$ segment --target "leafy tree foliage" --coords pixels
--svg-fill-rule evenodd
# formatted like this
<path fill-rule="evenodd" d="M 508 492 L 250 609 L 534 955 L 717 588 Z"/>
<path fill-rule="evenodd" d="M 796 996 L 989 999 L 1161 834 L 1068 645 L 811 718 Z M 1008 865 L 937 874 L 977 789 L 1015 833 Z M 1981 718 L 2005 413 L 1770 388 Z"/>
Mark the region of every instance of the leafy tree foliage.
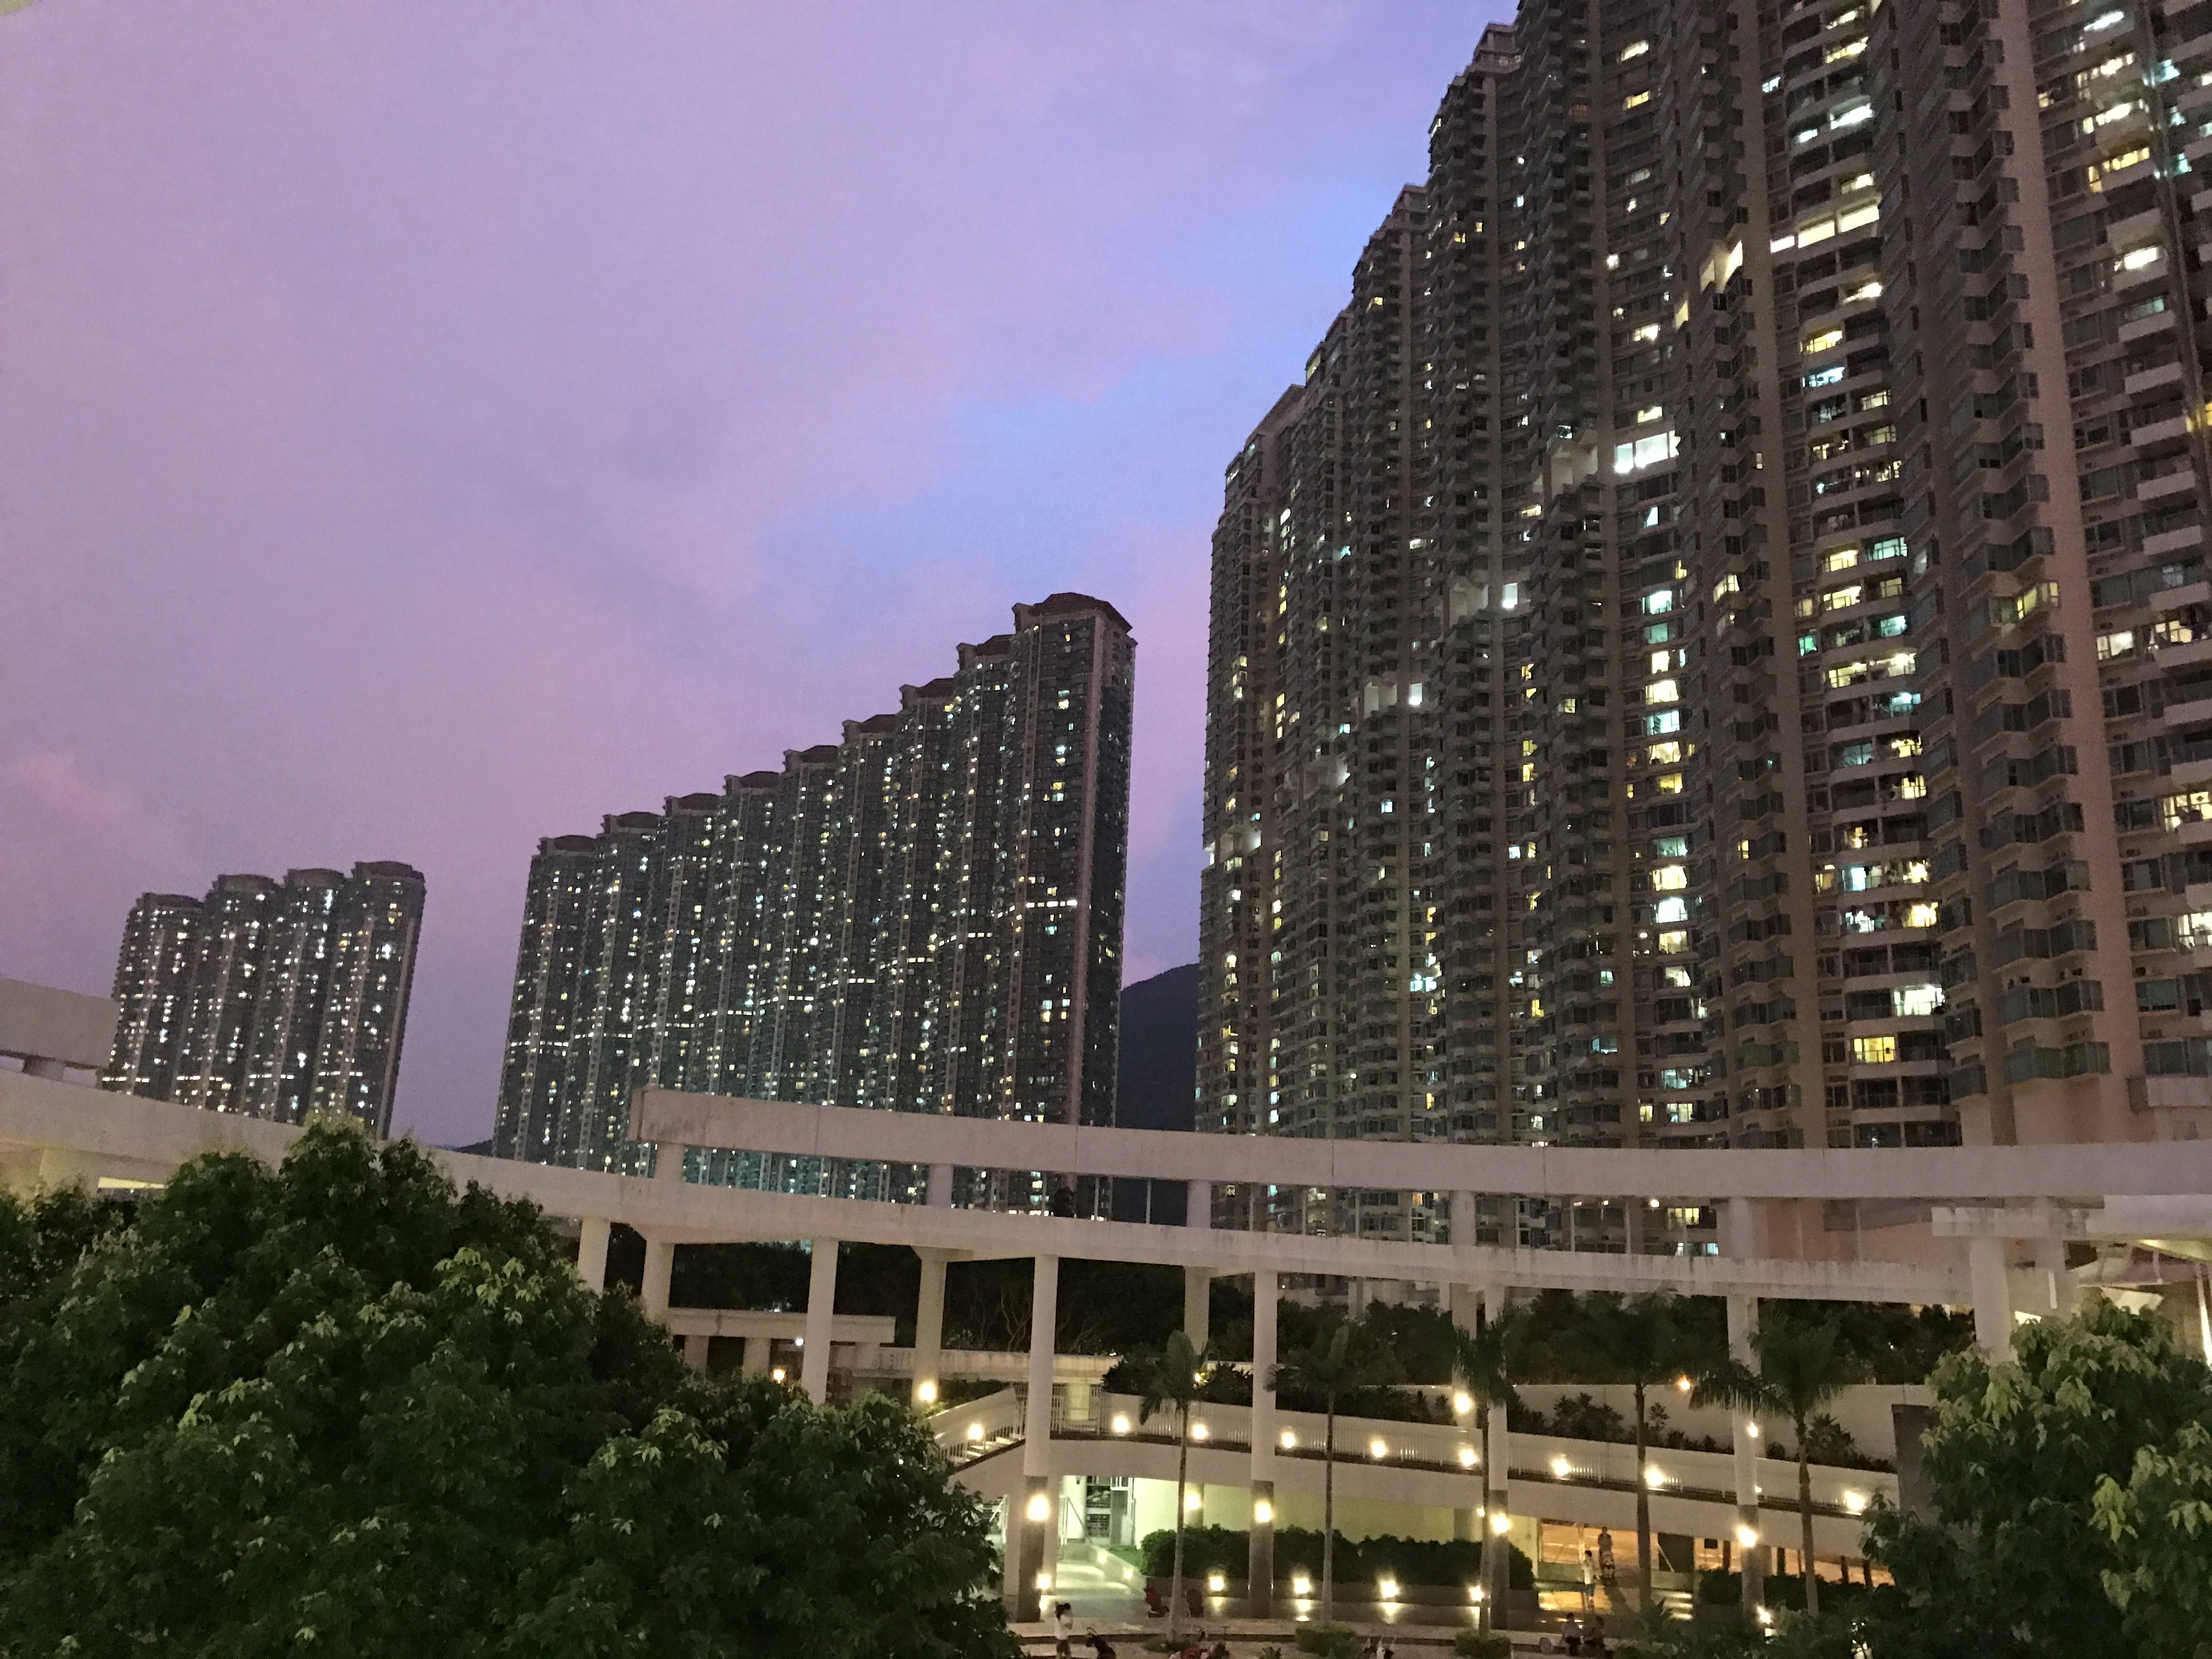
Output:
<path fill-rule="evenodd" d="M 1013 1650 L 981 1583 L 990 1565 L 984 1523 L 918 1424 L 888 1401 L 824 1412 L 759 1381 L 720 1384 L 690 1375 L 628 1297 L 592 1295 L 578 1283 L 562 1246 L 530 1207 L 453 1188 L 420 1149 L 317 1125 L 276 1172 L 239 1156 L 201 1158 L 91 1249 L 67 1209 L 4 1212 L 0 1238 L 9 1291 L 0 1408 L 0 1650 L 28 1655 L 467 1656 L 817 1654 L 927 1658 Z"/>
<path fill-rule="evenodd" d="M 2095 1501 L 2095 1523 L 2112 1544 L 2118 1565 L 2103 1572 L 2104 1583 L 2142 1659 L 2203 1659 L 2212 1653 L 2212 1431 L 2202 1419 L 2185 1424 L 2168 1447 L 2140 1447 L 2126 1486 L 2109 1475 L 2100 1483 Z"/>
<path fill-rule="evenodd" d="M 2212 1425 L 2212 1375 L 2181 1351 L 2164 1322 L 2099 1303 L 2075 1319 L 2026 1325 L 2015 1335 L 2014 1359 L 1995 1365 L 1972 1352 L 1948 1359 L 1936 1373 L 1937 1416 L 1923 1449 L 1938 1521 L 1920 1521 L 1881 1507 L 1869 1523 L 1867 1552 L 1895 1575 L 1898 1589 L 1874 1597 L 1875 1651 L 1887 1659 L 1972 1650 L 2008 1656 L 2135 1651 L 2102 1575 L 2127 1569 L 2094 1510 L 2100 1484 L 2130 1480 L 2141 1449 L 2172 1444 L 2185 1424 Z"/>

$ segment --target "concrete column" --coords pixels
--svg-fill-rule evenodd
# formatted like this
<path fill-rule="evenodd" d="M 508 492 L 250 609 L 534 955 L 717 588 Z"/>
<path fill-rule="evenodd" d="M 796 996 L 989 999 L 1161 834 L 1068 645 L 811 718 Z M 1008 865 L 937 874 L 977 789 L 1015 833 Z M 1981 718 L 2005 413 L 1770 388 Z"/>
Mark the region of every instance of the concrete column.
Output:
<path fill-rule="evenodd" d="M 690 1149 L 685 1144 L 674 1142 L 656 1143 L 654 1166 L 654 1180 L 680 1182 L 683 1179 L 685 1155 Z"/>
<path fill-rule="evenodd" d="M 1214 1272 L 1209 1267 L 1187 1267 L 1184 1270 L 1184 1309 L 1183 1328 L 1194 1348 L 1202 1354 L 1210 1340 L 1210 1289 Z"/>
<path fill-rule="evenodd" d="M 1186 1224 L 1192 1227 L 1212 1228 L 1212 1182 L 1202 1180 L 1194 1180 L 1187 1182 L 1187 1205 Z"/>
<path fill-rule="evenodd" d="M 743 1339 L 741 1368 L 743 1374 L 763 1376 L 769 1374 L 772 1368 L 771 1338 L 761 1335 L 748 1335 Z"/>
<path fill-rule="evenodd" d="M 1749 1613 L 1764 1600 L 1764 1530 L 1758 1492 L 1759 1425 L 1750 1413 L 1738 1413 L 1733 1415 L 1734 1482 L 1736 1498 L 1736 1553 L 1741 1563 L 1741 1588 L 1744 1608 Z M 1756 1354 L 1753 1341 L 1758 1315 L 1758 1298 L 1740 1291 L 1726 1297 L 1727 1328 L 1731 1358 L 1746 1366 L 1756 1364 Z"/>
<path fill-rule="evenodd" d="M 665 1322 L 668 1310 L 674 1245 L 671 1242 L 648 1237 L 647 1241 L 641 1293 L 642 1310 L 652 1321 Z"/>
<path fill-rule="evenodd" d="M 1483 1459 L 1484 1515 L 1481 1518 L 1484 1535 L 1490 1544 L 1484 1556 L 1485 1601 L 1482 1617 L 1494 1627 L 1501 1627 L 1507 1622 L 1510 1579 L 1510 1545 L 1504 1534 L 1510 1516 L 1510 1413 L 1500 1405 L 1490 1408 Z M 1481 1293 L 1483 1312 L 1487 1321 L 1502 1320 L 1507 1310 L 1507 1293 L 1504 1285 L 1484 1285 Z"/>
<path fill-rule="evenodd" d="M 1056 1562 L 1058 1483 L 1052 1476 L 1051 1428 L 1059 1258 L 1041 1255 L 1034 1262 L 1030 1346 L 1028 1359 L 1022 1478 L 1009 1518 L 1004 1599 L 1010 1618 L 1025 1621 L 1037 1615 L 1039 1576 L 1050 1574 Z"/>
<path fill-rule="evenodd" d="M 836 1239 L 818 1238 L 811 1241 L 811 1258 L 800 1378 L 802 1389 L 809 1399 L 820 1405 L 826 1400 L 831 1352 L 838 1248 Z"/>
<path fill-rule="evenodd" d="M 912 1402 L 917 1412 L 935 1409 L 941 1389 L 941 1359 L 946 1271 L 949 1259 L 942 1251 L 920 1250 L 921 1278 L 917 1305 Z M 933 1188 L 939 1168 L 949 1170 L 949 1166 L 932 1166 Z"/>
<path fill-rule="evenodd" d="M 934 1207 L 951 1207 L 952 1200 L 953 1165 L 935 1163 L 927 1168 L 927 1204 Z"/>
<path fill-rule="evenodd" d="M 596 1291 L 605 1291 L 611 1223 L 602 1218 L 583 1218 L 580 1222 L 578 1263 L 578 1274 L 586 1287 Z"/>
<path fill-rule="evenodd" d="M 1631 1196 L 1621 1200 L 1624 1211 L 1626 1251 L 1629 1255 L 1640 1255 L 1643 1252 L 1646 1221 L 1649 1212 L 1648 1206 L 1643 1199 Z"/>
<path fill-rule="evenodd" d="M 1449 1199 L 1449 1243 L 1455 1247 L 1468 1247 L 1475 1243 L 1478 1228 L 1477 1194 L 1470 1191 L 1453 1192 Z"/>
<path fill-rule="evenodd" d="M 1456 1329 L 1470 1332 L 1478 1328 L 1482 1297 L 1479 1286 L 1464 1284 L 1448 1284 L 1443 1287 L 1443 1307 Z M 1459 1541 L 1480 1541 L 1482 1535 L 1478 1503 L 1454 1506 L 1453 1516 L 1453 1537 Z M 1474 1411 L 1461 1412 L 1455 1408 L 1455 1419 L 1464 1430 L 1472 1431 Z M 1459 1224 L 1455 1219 L 1454 1225 L 1455 1236 Z"/>
<path fill-rule="evenodd" d="M 2010 1358 L 2014 1321 L 2007 1270 L 2005 1242 L 2000 1238 L 1977 1237 L 1968 1239 L 1968 1262 L 1977 1341 L 1992 1360 L 2002 1360 Z"/>
<path fill-rule="evenodd" d="M 710 1336 L 703 1334 L 687 1334 L 682 1339 L 684 1364 L 689 1368 L 703 1373 L 708 1370 L 711 1340 Z"/>
<path fill-rule="evenodd" d="M 1256 1270 L 1254 1274 L 1253 1388 L 1250 1421 L 1250 1495 L 1252 1506 L 1248 1562 L 1249 1617 L 1273 1617 L 1274 1463 L 1277 1441 L 1276 1395 L 1270 1379 L 1278 1358 L 1279 1277 L 1274 1270 Z"/>

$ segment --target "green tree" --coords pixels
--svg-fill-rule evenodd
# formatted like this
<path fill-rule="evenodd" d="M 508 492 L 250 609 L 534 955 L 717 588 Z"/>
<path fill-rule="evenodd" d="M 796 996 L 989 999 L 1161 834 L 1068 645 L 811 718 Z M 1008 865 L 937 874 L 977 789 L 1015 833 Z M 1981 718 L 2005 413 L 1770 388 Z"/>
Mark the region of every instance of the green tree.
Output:
<path fill-rule="evenodd" d="M 1175 1544 L 1168 1617 L 1170 1638 L 1179 1634 L 1182 1598 L 1190 1412 L 1203 1387 L 1206 1358 L 1182 1330 L 1171 1332 L 1163 1349 L 1143 1364 L 1139 1422 L 1147 1421 L 1163 1411 L 1172 1410 L 1177 1421 L 1178 1456 L 1175 1504 Z"/>
<path fill-rule="evenodd" d="M 2212 1428 L 2212 1372 L 2182 1350 L 2164 1322 L 2097 1303 L 2075 1319 L 2033 1322 L 2015 1332 L 2013 1358 L 1996 1364 L 1977 1352 L 1953 1356 L 1936 1371 L 1936 1418 L 1922 1449 L 1936 1516 L 1923 1520 L 1879 1504 L 1869 1519 L 1866 1552 L 1893 1574 L 1897 1587 L 1871 1595 L 1868 1643 L 1878 1659 L 1922 1659 L 1966 1651 L 2021 1659 L 2138 1651 L 2131 1627 L 2150 1632 L 2172 1628 L 2160 1607 L 2167 1542 L 2187 1535 L 2172 1502 L 2191 1478 L 2139 1460 L 2146 1448 L 2163 1460 L 2189 1461 L 2187 1427 Z M 2106 1522 L 2096 1506 L 2106 1481 L 2127 1482 L 2137 1502 L 2106 1498 Z M 2124 1611 L 2106 1590 L 2111 1572 L 2128 1599 Z"/>
<path fill-rule="evenodd" d="M 453 1188 L 422 1150 L 318 1124 L 276 1171 L 240 1156 L 198 1159 L 65 1272 L 65 1295 L 32 1295 L 0 1380 L 0 1651 L 100 1659 L 133 1655 L 501 1659 L 789 1651 L 927 1658 L 1013 1651 L 984 1580 L 991 1562 L 986 1523 L 917 1421 L 885 1401 L 826 1411 L 756 1379 L 730 1385 L 690 1375 L 628 1296 L 597 1297 L 580 1285 L 561 1243 L 530 1207 Z"/>
<path fill-rule="evenodd" d="M 2100 1480 L 2094 1504 L 2096 1526 L 2112 1545 L 2118 1565 L 2103 1571 L 2103 1583 L 2143 1659 L 2204 1659 L 2212 1655 L 2212 1429 L 2201 1420 L 2185 1423 L 2168 1447 L 2140 1447 L 2126 1486 L 2108 1474 Z"/>
<path fill-rule="evenodd" d="M 1490 1468 L 1492 1412 L 1510 1413 L 1520 1404 L 1511 1378 L 1529 1327 L 1526 1311 L 1509 1309 L 1498 1318 L 1486 1319 L 1474 1331 L 1456 1330 L 1453 1369 L 1460 1385 L 1475 1402 L 1483 1460 L 1482 1486 L 1504 1491 L 1504 1471 Z M 1479 1611 L 1480 1628 L 1487 1632 L 1499 1614 L 1496 1603 L 1506 1582 L 1502 1565 L 1511 1548 L 1506 1538 L 1490 1526 L 1482 1529 L 1484 1556 L 1482 1576 L 1486 1595 Z M 1486 1505 L 1480 1502 L 1474 1506 L 1480 1512 Z"/>
<path fill-rule="evenodd" d="M 1393 1356 L 1356 1320 L 1336 1324 L 1309 1345 L 1289 1352 L 1273 1371 L 1270 1385 L 1278 1390 L 1292 1390 L 1322 1401 L 1325 1415 L 1324 1461 L 1324 1496 L 1321 1622 L 1325 1625 L 1333 1618 L 1334 1540 L 1334 1485 L 1335 1431 L 1339 1403 L 1346 1395 L 1396 1380 L 1397 1368 Z"/>
<path fill-rule="evenodd" d="M 1733 1361 L 1709 1370 L 1695 1383 L 1693 1402 L 1720 1405 L 1735 1412 L 1785 1419 L 1791 1424 L 1797 1468 L 1797 1504 L 1801 1523 L 1801 1559 L 1808 1613 L 1816 1620 L 1820 1613 L 1819 1582 L 1814 1559 L 1810 1463 L 1815 1438 L 1812 1427 L 1827 1405 L 1865 1373 L 1856 1358 L 1844 1347 L 1840 1326 L 1831 1322 L 1814 1323 L 1763 1318 L 1753 1335 L 1756 1369 Z"/>
<path fill-rule="evenodd" d="M 1650 1607 L 1652 1542 L 1647 1474 L 1650 1390 L 1665 1384 L 1679 1376 L 1685 1352 L 1682 1327 L 1677 1316 L 1677 1298 L 1669 1293 L 1657 1293 L 1624 1297 L 1593 1296 L 1584 1303 L 1582 1340 L 1587 1345 L 1589 1359 L 1613 1378 L 1631 1386 L 1634 1405 L 1638 1607 Z"/>

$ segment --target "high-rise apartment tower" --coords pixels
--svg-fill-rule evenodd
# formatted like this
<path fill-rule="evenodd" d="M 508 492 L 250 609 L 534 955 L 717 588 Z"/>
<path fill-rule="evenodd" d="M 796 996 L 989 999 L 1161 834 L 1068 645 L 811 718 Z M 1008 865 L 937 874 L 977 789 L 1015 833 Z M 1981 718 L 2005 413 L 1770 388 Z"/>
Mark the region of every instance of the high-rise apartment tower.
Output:
<path fill-rule="evenodd" d="M 380 1135 L 388 1131 L 425 891 L 422 875 L 404 863 L 366 862 L 348 873 L 322 869 L 291 870 L 282 883 L 258 875 L 220 876 L 204 899 L 148 893 L 132 908 L 119 954 L 114 994 L 118 1008 L 118 1036 L 102 1084 L 112 1090 L 295 1124 L 314 1109 L 345 1113 Z"/>
<path fill-rule="evenodd" d="M 846 724 L 841 743 L 787 751 L 783 769 L 729 777 L 722 792 L 670 798 L 660 812 L 608 817 L 599 836 L 547 839 L 531 866 L 495 1140 L 501 1155 L 599 1168 L 634 1168 L 641 1158 L 625 1134 L 631 1094 L 646 1086 L 893 1109 L 1091 1123 L 1111 1122 L 1115 1073 L 1133 664 L 1128 626 L 1109 605 L 1076 594 L 1015 607 L 1012 632 L 961 650 L 956 674 L 902 690 L 899 711 Z M 757 1185 L 901 1192 L 916 1178 L 906 1170 L 821 1170 L 809 1161 L 713 1156 L 707 1176 Z M 966 1194 L 973 1200 L 1022 1205 L 1052 1201 L 1039 1181 L 1011 1178 Z"/>
<path fill-rule="evenodd" d="M 1224 1131 L 1577 1145 L 1892 1146 L 2194 1137 L 2212 1123 L 2212 1042 L 2198 951 L 2212 940 L 2212 598 L 2202 561 L 2207 457 L 2198 167 L 2212 152 L 2212 6 L 2110 3 L 1528 0 L 1449 87 L 1431 127 L 1430 179 L 1401 196 L 1354 270 L 1352 301 L 1232 464 L 1213 556 L 1200 1100 L 1201 1122 Z M 1328 1224 L 1425 1237 L 1439 1218 L 1423 1194 L 1371 1195 Z M 1584 1217 L 1583 1225 L 1701 1249 L 1708 1211 Z M 1501 1200 L 1479 1217 L 1485 1238 L 1563 1243 L 1560 1212 Z"/>

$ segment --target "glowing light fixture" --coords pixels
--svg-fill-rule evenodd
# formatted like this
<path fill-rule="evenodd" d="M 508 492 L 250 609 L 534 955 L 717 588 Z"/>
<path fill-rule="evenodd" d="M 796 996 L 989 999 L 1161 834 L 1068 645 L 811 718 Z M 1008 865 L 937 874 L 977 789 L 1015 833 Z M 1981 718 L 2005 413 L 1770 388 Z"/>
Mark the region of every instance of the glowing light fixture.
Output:
<path fill-rule="evenodd" d="M 1648 1467 L 1645 1473 L 1644 1481 L 1647 1487 L 1655 1490 L 1662 1488 L 1666 1484 L 1666 1478 L 1662 1471 L 1655 1467 Z"/>
<path fill-rule="evenodd" d="M 1474 1411 L 1475 1403 L 1472 1396 L 1464 1390 L 1455 1394 L 1453 1400 L 1453 1410 L 1456 1415 L 1466 1416 Z"/>
<path fill-rule="evenodd" d="M 1199 1490 L 1192 1489 L 1186 1492 L 1184 1504 L 1185 1511 L 1195 1511 L 1201 1509 L 1203 1502 L 1202 1493 Z"/>
<path fill-rule="evenodd" d="M 1190 1436 L 1193 1440 L 1202 1442 L 1209 1438 L 1209 1431 L 1207 1426 L 1203 1421 L 1190 1425 Z"/>
<path fill-rule="evenodd" d="M 1032 1496 L 1029 1500 L 1026 1510 L 1026 1516 L 1029 1522 L 1041 1523 L 1050 1519 L 1052 1508 L 1049 1495 L 1041 1492 Z"/>
<path fill-rule="evenodd" d="M 1300 1598 L 1309 1598 L 1312 1593 L 1312 1582 L 1309 1575 L 1300 1572 L 1292 1577 L 1292 1587 L 1294 1596 Z"/>
<path fill-rule="evenodd" d="M 1386 1602 L 1394 1602 L 1398 1600 L 1400 1586 L 1395 1578 L 1385 1577 L 1379 1580 L 1377 1585 L 1380 1599 Z"/>
<path fill-rule="evenodd" d="M 1131 1420 L 1126 1413 L 1115 1415 L 1110 1423 L 1111 1432 L 1116 1435 L 1126 1435 L 1131 1432 Z"/>
<path fill-rule="evenodd" d="M 984 1428 L 982 1424 L 979 1421 L 970 1423 L 966 1428 L 966 1439 L 971 1443 L 979 1443 L 984 1438 Z"/>
<path fill-rule="evenodd" d="M 1380 1437 L 1370 1440 L 1368 1449 L 1370 1459 L 1380 1460 L 1387 1456 L 1389 1449 L 1385 1442 Z"/>
<path fill-rule="evenodd" d="M 1294 1449 L 1298 1443 L 1294 1431 L 1285 1429 L 1279 1433 L 1279 1444 L 1285 1449 Z"/>
<path fill-rule="evenodd" d="M 1842 1502 L 1847 1512 L 1853 1515 L 1863 1514 L 1868 1507 L 1869 1500 L 1865 1493 L 1856 1491 L 1847 1491 L 1843 1494 Z"/>
<path fill-rule="evenodd" d="M 927 1404 L 935 1402 L 939 1396 L 939 1386 L 933 1380 L 924 1379 L 916 1384 L 915 1393 L 915 1398 L 920 1403 Z"/>
<path fill-rule="evenodd" d="M 1551 1461 L 1551 1468 L 1556 1478 L 1562 1480 L 1567 1479 L 1572 1474 L 1572 1466 L 1568 1458 L 1564 1455 L 1557 1455 Z"/>
<path fill-rule="evenodd" d="M 1477 1463 L 1477 1455 L 1474 1447 L 1462 1445 L 1459 1449 L 1458 1461 L 1462 1468 L 1472 1469 Z"/>
<path fill-rule="evenodd" d="M 1218 1595 L 1226 1592 L 1227 1582 L 1225 1574 L 1220 1571 L 1217 1570 L 1209 1573 L 1207 1580 L 1207 1589 L 1209 1593 Z"/>
<path fill-rule="evenodd" d="M 1272 1504 L 1268 1499 L 1261 1498 L 1255 1501 L 1252 1507 L 1252 1519 L 1256 1525 L 1271 1525 L 1275 1516 Z"/>
<path fill-rule="evenodd" d="M 1738 1526 L 1735 1535 L 1738 1544 L 1747 1549 L 1756 1547 L 1759 1542 L 1759 1534 L 1755 1528 L 1746 1524 Z"/>
<path fill-rule="evenodd" d="M 1510 1518 L 1504 1510 L 1492 1512 L 1488 1519 L 1492 1534 L 1504 1535 L 1510 1530 Z"/>

